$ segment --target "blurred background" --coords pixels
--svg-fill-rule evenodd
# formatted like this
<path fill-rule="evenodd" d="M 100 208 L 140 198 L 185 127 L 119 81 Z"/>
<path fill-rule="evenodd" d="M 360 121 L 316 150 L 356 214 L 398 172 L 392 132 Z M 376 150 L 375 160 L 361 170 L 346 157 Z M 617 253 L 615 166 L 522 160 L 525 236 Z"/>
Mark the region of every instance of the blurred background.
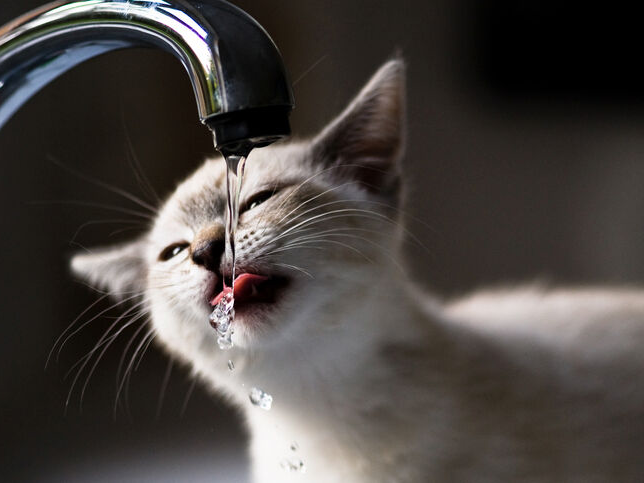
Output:
<path fill-rule="evenodd" d="M 280 49 L 294 85 L 297 106 L 291 118 L 297 136 L 312 135 L 338 113 L 382 62 L 399 50 L 408 62 L 408 148 L 403 171 L 410 182 L 405 210 L 421 221 L 408 220 L 410 230 L 428 246 L 427 251 L 408 243 L 404 251 L 412 274 L 420 283 L 441 296 L 453 296 L 481 286 L 539 279 L 558 284 L 643 284 L 644 275 L 644 78 L 639 66 L 644 34 L 630 5 L 615 2 L 598 7 L 579 2 L 482 2 L 459 0 L 242 0 L 235 2 L 265 26 Z M 68 274 L 68 257 L 81 248 L 124 240 L 145 229 L 144 219 L 118 211 L 137 209 L 127 201 L 80 178 L 72 169 L 143 197 L 131 166 L 138 162 L 161 198 L 214 151 L 209 133 L 198 121 L 192 90 L 179 62 L 160 51 L 132 50 L 108 54 L 81 65 L 39 92 L 0 132 L 2 235 L 0 239 L 1 301 L 0 473 L 5 481 L 243 481 L 243 476 L 226 474 L 228 468 L 245 466 L 245 433 L 239 416 L 222 401 L 193 386 L 185 368 L 174 365 L 152 343 L 129 383 L 129 402 L 115 407 L 117 367 L 125 350 L 127 364 L 135 347 L 127 345 L 134 331 L 126 331 L 105 354 L 80 398 L 87 368 L 70 394 L 76 362 L 89 352 L 119 312 L 107 312 L 74 336 L 45 370 L 47 356 L 59 334 L 98 297 Z M 0 24 L 40 5 L 40 0 L 0 0 Z M 96 315 L 108 305 L 97 304 L 88 314 Z"/>

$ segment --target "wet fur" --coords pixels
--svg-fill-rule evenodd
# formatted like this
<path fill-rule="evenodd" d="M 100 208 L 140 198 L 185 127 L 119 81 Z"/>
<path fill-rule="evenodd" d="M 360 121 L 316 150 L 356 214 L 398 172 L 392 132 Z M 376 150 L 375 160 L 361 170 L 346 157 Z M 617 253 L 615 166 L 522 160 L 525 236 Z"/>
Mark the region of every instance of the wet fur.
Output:
<path fill-rule="evenodd" d="M 404 231 L 399 224 L 400 168 L 404 145 L 404 65 L 395 59 L 382 67 L 347 109 L 315 138 L 254 150 L 249 158 L 242 200 L 264 189 L 276 189 L 276 195 L 241 216 L 237 239 L 240 270 L 287 275 L 293 280 L 277 307 L 236 322 L 235 349 L 221 352 L 207 320 L 209 312 L 205 299 L 214 282 L 212 273 L 191 262 L 188 249 L 165 263 L 157 257 L 167 245 L 183 240 L 194 244 L 224 222 L 224 162 L 212 159 L 178 187 L 161 209 L 150 233 L 133 243 L 75 257 L 73 271 L 118 295 L 140 292 L 150 313 L 154 331 L 167 350 L 193 368 L 195 376 L 243 410 L 251 435 L 250 447 L 255 481 L 360 482 L 495 481 L 640 481 L 644 472 L 644 292 L 634 289 L 550 289 L 534 286 L 482 292 L 452 301 L 441 301 L 419 291 L 398 268 L 397 250 Z M 284 472 L 280 465 L 295 440 L 308 471 L 304 474 Z M 248 388 L 259 386 L 275 397 L 269 413 L 248 404 Z M 227 359 L 235 361 L 235 372 L 228 371 Z"/>

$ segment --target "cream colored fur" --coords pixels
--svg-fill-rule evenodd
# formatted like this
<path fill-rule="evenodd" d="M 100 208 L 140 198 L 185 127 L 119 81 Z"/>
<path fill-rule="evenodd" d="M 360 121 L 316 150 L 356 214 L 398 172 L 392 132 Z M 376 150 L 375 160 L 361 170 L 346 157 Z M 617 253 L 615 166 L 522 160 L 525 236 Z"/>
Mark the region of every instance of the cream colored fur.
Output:
<path fill-rule="evenodd" d="M 458 300 L 441 301 L 419 291 L 400 271 L 396 249 L 403 232 L 398 223 L 399 163 L 403 153 L 404 69 L 400 60 L 385 64 L 342 115 L 315 139 L 264 148 L 250 153 L 242 199 L 283 182 L 284 187 L 261 205 L 241 215 L 238 238 L 240 270 L 286 275 L 292 279 L 277 306 L 236 321 L 235 349 L 220 351 L 208 319 L 207 296 L 217 276 L 191 261 L 188 249 L 168 261 L 157 260 L 164 247 L 183 240 L 189 243 L 203 230 L 223 222 L 223 161 L 211 160 L 180 186 L 161 209 L 151 233 L 132 244 L 75 257 L 72 268 L 92 282 L 110 288 L 116 296 L 139 291 L 151 312 L 153 328 L 167 350 L 193 368 L 196 376 L 243 411 L 249 430 L 255 482 L 515 482 L 586 482 L 641 481 L 644 477 L 644 292 L 636 289 L 554 289 L 532 286 L 476 293 Z M 274 396 L 273 408 L 267 412 L 248 403 L 248 391 L 256 385 Z M 306 473 L 284 471 L 279 462 L 296 455 L 306 464 Z M 228 359 L 235 361 L 235 371 L 227 370 Z M 294 441 L 300 447 L 295 454 L 289 448 Z"/>

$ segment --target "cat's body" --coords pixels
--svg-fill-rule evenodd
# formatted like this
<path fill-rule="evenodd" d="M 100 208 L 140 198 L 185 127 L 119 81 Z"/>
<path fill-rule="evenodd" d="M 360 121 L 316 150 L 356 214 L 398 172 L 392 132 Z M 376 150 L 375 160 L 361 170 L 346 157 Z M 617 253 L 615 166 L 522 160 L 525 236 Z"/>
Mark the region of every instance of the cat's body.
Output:
<path fill-rule="evenodd" d="M 139 291 L 150 311 L 154 329 L 168 350 L 191 366 L 201 379 L 244 411 L 250 432 L 254 479 L 258 482 L 584 481 L 640 481 L 644 474 L 644 290 L 548 290 L 537 287 L 485 292 L 447 303 L 420 293 L 402 273 L 394 250 L 401 236 L 396 207 L 399 196 L 398 166 L 403 144 L 403 66 L 398 60 L 386 64 L 345 112 L 314 140 L 260 149 L 249 156 L 238 235 L 239 272 L 271 277 L 253 279 L 253 295 L 242 296 L 236 319 L 235 348 L 224 352 L 217 347 L 215 331 L 208 325 L 209 303 L 230 267 L 220 250 L 223 203 L 224 166 L 221 160 L 210 161 L 178 188 L 160 212 L 151 233 L 129 245 L 75 258 L 73 268 L 97 284 L 109 287 L 116 295 Z M 250 388 L 259 387 L 274 396 L 272 410 L 265 411 L 248 403 Z M 304 462 L 306 472 L 284 470 L 283 461 Z"/>
<path fill-rule="evenodd" d="M 240 374 L 226 374 L 224 369 L 206 375 L 216 387 L 224 380 L 234 380 L 229 390 L 248 417 L 257 482 L 291 481 L 276 463 L 287 457 L 299 456 L 307 463 L 307 479 L 296 473 L 292 481 L 332 482 L 415 481 L 638 481 L 644 473 L 644 322 L 644 293 L 640 291 L 592 290 L 562 291 L 529 287 L 513 291 L 480 294 L 445 304 L 430 301 L 394 276 L 383 281 L 381 292 L 370 287 L 358 296 L 366 304 L 355 311 L 353 296 L 339 302 L 326 323 L 348 328 L 310 336 L 308 345 L 284 345 L 276 355 L 257 353 Z M 272 389 L 276 397 L 274 408 L 267 413 L 246 404 L 247 392 L 236 384 L 238 380 Z M 296 440 L 300 448 L 295 456 L 286 450 Z M 320 352 L 318 345 L 338 348 Z M 225 367 L 222 360 L 213 366 Z"/>

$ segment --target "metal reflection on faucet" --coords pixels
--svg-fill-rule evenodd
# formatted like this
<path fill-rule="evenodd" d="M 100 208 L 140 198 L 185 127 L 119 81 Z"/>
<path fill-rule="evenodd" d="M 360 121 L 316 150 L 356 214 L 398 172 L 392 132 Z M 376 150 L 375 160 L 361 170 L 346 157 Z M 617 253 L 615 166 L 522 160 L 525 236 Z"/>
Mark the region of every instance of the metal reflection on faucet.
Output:
<path fill-rule="evenodd" d="M 192 83 L 200 119 L 213 130 L 218 147 L 232 147 L 245 143 L 264 145 L 290 133 L 288 116 L 293 106 L 292 95 L 279 52 L 262 27 L 243 11 L 222 0 L 199 1 L 193 0 L 152 1 L 132 0 L 87 0 L 71 2 L 58 1 L 30 13 L 0 28 L 0 128 L 36 92 L 52 80 L 83 61 L 109 51 L 131 47 L 158 47 L 171 53 L 182 62 Z"/>

